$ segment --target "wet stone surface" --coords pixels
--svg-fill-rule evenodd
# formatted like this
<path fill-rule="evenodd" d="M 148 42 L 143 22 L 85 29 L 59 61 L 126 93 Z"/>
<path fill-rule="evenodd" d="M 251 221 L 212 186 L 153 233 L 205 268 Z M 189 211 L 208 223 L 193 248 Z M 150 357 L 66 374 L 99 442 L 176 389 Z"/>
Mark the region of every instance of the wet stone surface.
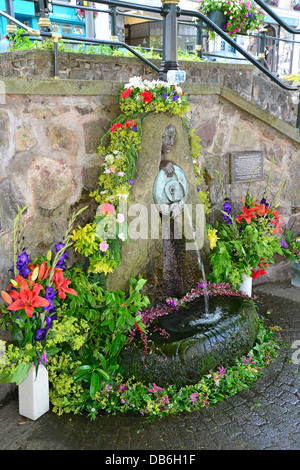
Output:
<path fill-rule="evenodd" d="M 300 446 L 300 366 L 292 362 L 292 355 L 295 350 L 291 348 L 293 341 L 300 340 L 300 289 L 291 287 L 288 282 L 267 286 L 259 286 L 253 291 L 258 297 L 256 301 L 266 318 L 267 325 L 282 327 L 275 334 L 283 343 L 278 357 L 265 369 L 264 373 L 250 389 L 244 390 L 215 407 L 208 407 L 194 413 L 186 413 L 149 423 L 143 417 L 134 415 L 122 416 L 99 416 L 95 422 L 91 422 L 84 416 L 65 415 L 59 417 L 50 412 L 34 422 L 22 417 L 18 413 L 18 399 L 13 399 L 0 408 L 0 450 L 102 450 L 105 458 L 105 451 L 154 451 L 241 450 L 297 450 Z"/>

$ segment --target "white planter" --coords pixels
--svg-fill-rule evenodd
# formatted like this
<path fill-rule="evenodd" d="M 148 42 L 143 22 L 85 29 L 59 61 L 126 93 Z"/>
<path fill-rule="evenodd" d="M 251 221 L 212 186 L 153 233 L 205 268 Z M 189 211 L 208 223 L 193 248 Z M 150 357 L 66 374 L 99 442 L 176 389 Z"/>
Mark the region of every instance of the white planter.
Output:
<path fill-rule="evenodd" d="M 28 375 L 24 381 L 18 386 L 19 398 L 19 414 L 32 420 L 35 420 L 48 411 L 49 411 L 49 387 L 48 372 L 44 365 L 39 365 L 37 377 L 36 374 L 36 369 L 34 364 L 29 371 Z"/>
<path fill-rule="evenodd" d="M 240 285 L 239 290 L 246 294 L 250 297 L 252 296 L 252 277 L 250 276 L 244 275 L 243 278 L 244 280 L 242 284 Z"/>
<path fill-rule="evenodd" d="M 291 283 L 293 286 L 300 287 L 300 261 L 296 262 L 292 265 L 292 272 Z"/>

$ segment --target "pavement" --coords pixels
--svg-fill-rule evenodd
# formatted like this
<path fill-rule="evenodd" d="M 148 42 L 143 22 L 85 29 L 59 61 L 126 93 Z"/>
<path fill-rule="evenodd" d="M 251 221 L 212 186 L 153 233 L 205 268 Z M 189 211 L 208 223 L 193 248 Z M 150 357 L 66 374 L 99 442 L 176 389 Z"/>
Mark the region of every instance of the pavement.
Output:
<path fill-rule="evenodd" d="M 102 415 L 92 422 L 84 415 L 64 415 L 59 417 L 50 411 L 34 422 L 19 415 L 17 397 L 13 396 L 0 407 L 0 450 L 100 450 L 98 464 L 103 463 L 107 465 L 125 465 L 136 468 L 146 463 L 153 465 L 168 464 L 177 464 L 200 465 L 200 450 L 300 450 L 300 350 L 297 354 L 297 340 L 300 349 L 300 288 L 291 285 L 290 281 L 280 283 L 269 283 L 254 287 L 253 292 L 256 297 L 255 301 L 265 318 L 268 326 L 276 326 L 276 335 L 282 342 L 279 354 L 264 371 L 254 385 L 221 402 L 215 407 L 207 407 L 191 413 L 185 412 L 179 415 L 148 422 L 142 416 L 130 415 Z"/>

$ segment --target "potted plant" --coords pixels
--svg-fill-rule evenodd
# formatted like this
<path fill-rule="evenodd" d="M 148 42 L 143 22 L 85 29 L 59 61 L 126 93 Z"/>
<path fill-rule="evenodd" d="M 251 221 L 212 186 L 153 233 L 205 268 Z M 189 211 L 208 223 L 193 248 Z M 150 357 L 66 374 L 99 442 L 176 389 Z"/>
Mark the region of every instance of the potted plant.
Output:
<path fill-rule="evenodd" d="M 71 280 L 64 276 L 65 263 L 67 258 L 66 248 L 70 245 L 70 231 L 75 218 L 82 210 L 72 218 L 64 238 L 64 243 L 59 243 L 55 246 L 56 252 L 55 257 L 50 250 L 46 256 L 41 256 L 31 262 L 24 248 L 20 253 L 22 235 L 21 222 L 25 208 L 19 211 L 14 224 L 14 276 L 6 290 L 1 290 L 1 296 L 4 301 L 0 308 L 0 327 L 10 333 L 11 339 L 0 364 L 0 383 L 15 383 L 19 388 L 19 414 L 34 420 L 49 410 L 49 390 L 47 364 L 49 357 L 57 352 L 57 347 L 50 341 L 46 347 L 46 342 L 51 336 L 52 326 L 56 319 L 56 310 L 67 295 L 78 295 L 70 286 Z"/>
<path fill-rule="evenodd" d="M 286 239 L 281 241 L 284 254 L 291 262 L 292 269 L 291 284 L 297 287 L 300 287 L 300 236 L 296 236 L 294 232 L 289 229 L 284 229 L 284 238 Z"/>
<path fill-rule="evenodd" d="M 211 260 L 210 273 L 208 279 L 213 282 L 229 282 L 235 287 L 251 295 L 252 279 L 264 274 L 269 263 L 274 262 L 274 257 L 276 253 L 284 255 L 280 236 L 283 232 L 282 225 L 283 220 L 275 202 L 283 186 L 283 182 L 271 205 L 265 198 L 267 186 L 261 198 L 258 199 L 251 195 L 249 186 L 246 197 L 242 196 L 242 209 L 234 216 L 229 199 L 223 193 L 224 203 L 222 211 L 224 222 L 216 222 L 215 227 L 208 226 L 208 236 L 210 241 L 211 253 L 210 262 Z M 273 164 L 269 176 L 270 181 Z"/>
<path fill-rule="evenodd" d="M 213 21 L 218 21 L 217 26 L 224 30 L 232 37 L 238 34 L 247 34 L 247 33 L 259 30 L 262 26 L 264 22 L 264 14 L 263 10 L 250 0 L 200 0 L 200 4 L 198 8 L 198 11 L 206 16 Z M 209 29 L 207 25 L 205 29 Z M 220 12 L 217 15 L 216 12 Z"/>

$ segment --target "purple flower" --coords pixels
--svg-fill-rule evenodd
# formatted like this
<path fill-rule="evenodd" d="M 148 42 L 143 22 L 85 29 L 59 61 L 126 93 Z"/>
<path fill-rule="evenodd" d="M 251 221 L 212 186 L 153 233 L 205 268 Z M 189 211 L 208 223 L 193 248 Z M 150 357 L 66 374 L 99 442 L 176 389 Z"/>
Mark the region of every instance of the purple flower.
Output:
<path fill-rule="evenodd" d="M 26 252 L 24 252 L 20 255 L 19 255 L 16 266 L 18 270 L 20 275 L 25 278 L 29 275 L 30 271 L 27 265 L 30 261 L 28 256 Z"/>
<path fill-rule="evenodd" d="M 167 99 L 167 95 L 165 91 L 163 94 L 163 98 L 166 99 Z"/>
<path fill-rule="evenodd" d="M 55 299 L 56 295 L 54 289 L 52 287 L 48 287 L 47 285 L 45 292 L 45 298 L 47 298 L 47 300 L 51 300 Z"/>
<path fill-rule="evenodd" d="M 137 132 L 137 125 L 134 125 L 131 130 L 134 132 Z"/>
<path fill-rule="evenodd" d="M 177 300 L 175 299 L 171 299 L 171 298 L 167 300 L 167 305 L 175 307 L 177 306 Z"/>
<path fill-rule="evenodd" d="M 36 336 L 37 341 L 41 341 L 45 339 L 47 334 L 47 329 L 37 329 Z"/>
<path fill-rule="evenodd" d="M 132 187 L 134 183 L 134 180 L 131 179 L 127 181 L 131 184 Z"/>
<path fill-rule="evenodd" d="M 179 95 L 174 95 L 172 98 L 173 101 L 177 101 L 175 100 L 179 99 Z"/>
<path fill-rule="evenodd" d="M 48 360 L 47 355 L 47 350 L 45 353 L 41 355 L 41 359 L 38 359 L 40 365 L 45 364 L 47 364 Z"/>
<path fill-rule="evenodd" d="M 263 204 L 267 207 L 270 205 L 267 203 L 265 198 L 263 198 L 262 197 L 261 204 Z"/>
<path fill-rule="evenodd" d="M 31 262 L 30 261 L 30 260 L 26 252 L 24 252 L 20 255 L 19 256 L 17 261 L 17 265 L 19 264 L 21 266 L 25 265 Z"/>
<path fill-rule="evenodd" d="M 287 241 L 281 240 L 280 241 L 282 248 L 287 249 L 289 248 L 289 245 L 285 242 Z"/>
<path fill-rule="evenodd" d="M 57 263 L 57 267 L 61 269 L 65 269 L 65 262 L 68 258 L 68 254 L 65 252 L 60 256 L 58 261 Z M 59 244 L 55 245 L 56 251 L 57 252 L 58 252 L 66 245 L 62 243 L 57 243 Z"/>
<path fill-rule="evenodd" d="M 224 220 L 225 220 L 227 225 L 233 224 L 232 223 L 232 210 L 231 206 L 229 202 L 229 199 L 226 197 L 224 201 L 224 203 L 223 208 L 227 215 L 223 214 Z"/>

